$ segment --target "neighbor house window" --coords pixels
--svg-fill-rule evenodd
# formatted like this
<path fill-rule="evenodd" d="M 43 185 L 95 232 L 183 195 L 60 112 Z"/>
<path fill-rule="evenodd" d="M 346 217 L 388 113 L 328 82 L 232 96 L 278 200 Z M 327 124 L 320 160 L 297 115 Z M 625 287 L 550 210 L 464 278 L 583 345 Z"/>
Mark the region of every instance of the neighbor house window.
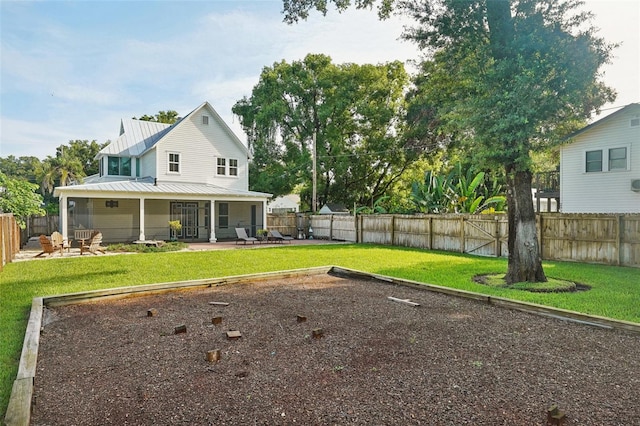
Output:
<path fill-rule="evenodd" d="M 202 118 L 202 124 L 204 125 L 208 125 L 209 123 L 209 117 L 205 115 L 203 115 Z"/>
<path fill-rule="evenodd" d="M 225 175 L 226 173 L 226 159 L 224 158 L 217 158 L 217 175 Z"/>
<path fill-rule="evenodd" d="M 586 154 L 586 169 L 585 167 L 586 172 L 602 172 L 602 150 L 597 150 L 595 151 L 587 151 Z"/>
<path fill-rule="evenodd" d="M 171 173 L 179 173 L 180 171 L 180 154 L 178 153 L 169 153 L 168 156 L 168 171 Z"/>
<path fill-rule="evenodd" d="M 108 175 L 123 176 L 131 176 L 131 157 L 116 157 L 108 156 Z"/>
<path fill-rule="evenodd" d="M 238 176 L 238 160 L 236 159 L 229 159 L 229 175 L 232 176 Z"/>
<path fill-rule="evenodd" d="M 219 203 L 218 208 L 218 224 L 219 228 L 228 228 L 229 218 L 229 212 L 228 203 Z"/>
<path fill-rule="evenodd" d="M 615 148 L 609 149 L 609 170 L 627 170 L 627 147 L 622 148 Z"/>

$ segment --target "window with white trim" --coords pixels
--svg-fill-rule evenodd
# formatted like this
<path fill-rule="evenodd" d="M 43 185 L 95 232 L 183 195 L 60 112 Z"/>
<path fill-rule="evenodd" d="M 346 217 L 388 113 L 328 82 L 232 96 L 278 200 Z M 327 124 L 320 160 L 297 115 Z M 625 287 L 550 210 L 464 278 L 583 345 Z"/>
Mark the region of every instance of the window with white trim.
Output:
<path fill-rule="evenodd" d="M 202 124 L 204 125 L 208 125 L 209 123 L 209 117 L 205 115 L 203 115 L 202 118 Z"/>
<path fill-rule="evenodd" d="M 586 151 L 586 165 L 585 170 L 587 173 L 594 172 L 601 172 L 603 163 L 602 158 L 602 154 L 603 154 L 602 150 L 595 150 L 591 151 Z"/>
<path fill-rule="evenodd" d="M 627 170 L 627 147 L 622 147 L 620 148 L 613 148 L 609 149 L 608 154 L 609 155 L 608 162 L 608 170 L 612 171 L 613 170 Z"/>
<path fill-rule="evenodd" d="M 229 159 L 229 176 L 238 176 L 238 160 L 236 159 Z"/>
<path fill-rule="evenodd" d="M 217 175 L 222 175 L 220 176 L 226 175 L 226 160 L 227 159 L 218 157 L 217 160 Z"/>
<path fill-rule="evenodd" d="M 168 154 L 168 169 L 167 169 L 169 173 L 180 173 L 180 153 L 171 152 L 169 153 Z"/>

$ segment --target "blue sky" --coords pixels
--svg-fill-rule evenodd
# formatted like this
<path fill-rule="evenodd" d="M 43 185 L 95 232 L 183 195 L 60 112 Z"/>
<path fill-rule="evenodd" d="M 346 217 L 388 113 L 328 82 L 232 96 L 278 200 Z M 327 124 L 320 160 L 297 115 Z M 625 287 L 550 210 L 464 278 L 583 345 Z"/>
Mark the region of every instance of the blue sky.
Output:
<path fill-rule="evenodd" d="M 172 109 L 182 116 L 208 100 L 243 141 L 244 137 L 236 117 L 231 114 L 231 106 L 244 96 L 249 96 L 263 68 L 283 59 L 289 61 L 302 59 L 307 53 L 322 53 L 331 56 L 334 62 L 377 63 L 418 58 L 419 53 L 414 45 L 398 40 L 404 23 L 398 18 L 380 22 L 374 12 L 351 10 L 343 14 L 331 13 L 325 18 L 314 14 L 308 21 L 289 26 L 282 22 L 282 1 L 42 1 L 0 1 L 0 156 L 53 156 L 57 146 L 76 139 L 96 140 L 101 143 L 117 138 L 120 119 Z M 620 93 L 612 107 L 640 101 L 640 3 L 636 0 L 587 1 L 586 8 L 596 13 L 596 24 L 608 41 L 624 43 L 616 51 L 613 65 L 606 67 L 606 82 Z"/>

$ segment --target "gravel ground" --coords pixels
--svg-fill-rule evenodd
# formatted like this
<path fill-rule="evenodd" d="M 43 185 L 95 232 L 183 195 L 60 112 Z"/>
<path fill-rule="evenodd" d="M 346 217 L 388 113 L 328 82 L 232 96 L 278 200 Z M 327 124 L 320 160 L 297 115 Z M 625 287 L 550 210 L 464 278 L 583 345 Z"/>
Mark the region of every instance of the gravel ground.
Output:
<path fill-rule="evenodd" d="M 228 425 L 251 424 L 288 425 L 360 424 L 391 425 L 546 425 L 548 408 L 555 403 L 566 413 L 566 425 L 640 425 L 640 336 L 634 333 L 602 329 L 486 305 L 474 301 L 378 282 L 321 275 L 223 286 L 217 288 L 47 309 L 40 343 L 32 425 Z M 388 300 L 390 296 L 421 303 L 420 308 Z M 220 361 L 207 361 L 207 352 L 220 349 Z M 237 329 L 243 337 L 229 341 L 225 332 Z M 221 324 L 212 324 L 212 317 L 222 317 Z M 228 306 L 213 305 L 209 302 L 229 302 Z M 174 333 L 183 324 L 187 333 Z M 147 316 L 152 308 L 157 315 Z"/>

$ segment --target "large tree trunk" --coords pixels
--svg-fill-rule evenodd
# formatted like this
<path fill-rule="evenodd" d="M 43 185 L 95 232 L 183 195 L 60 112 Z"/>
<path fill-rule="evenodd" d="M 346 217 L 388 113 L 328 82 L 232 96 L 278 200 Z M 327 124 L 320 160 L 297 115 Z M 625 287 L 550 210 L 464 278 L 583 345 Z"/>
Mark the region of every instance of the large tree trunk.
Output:
<path fill-rule="evenodd" d="M 543 271 L 537 236 L 536 221 L 531 189 L 532 175 L 531 171 L 518 171 L 512 166 L 508 166 L 506 170 L 508 189 L 507 193 L 508 223 L 509 230 L 508 241 L 508 269 L 505 279 L 508 284 L 519 282 L 546 282 L 547 279 Z"/>

